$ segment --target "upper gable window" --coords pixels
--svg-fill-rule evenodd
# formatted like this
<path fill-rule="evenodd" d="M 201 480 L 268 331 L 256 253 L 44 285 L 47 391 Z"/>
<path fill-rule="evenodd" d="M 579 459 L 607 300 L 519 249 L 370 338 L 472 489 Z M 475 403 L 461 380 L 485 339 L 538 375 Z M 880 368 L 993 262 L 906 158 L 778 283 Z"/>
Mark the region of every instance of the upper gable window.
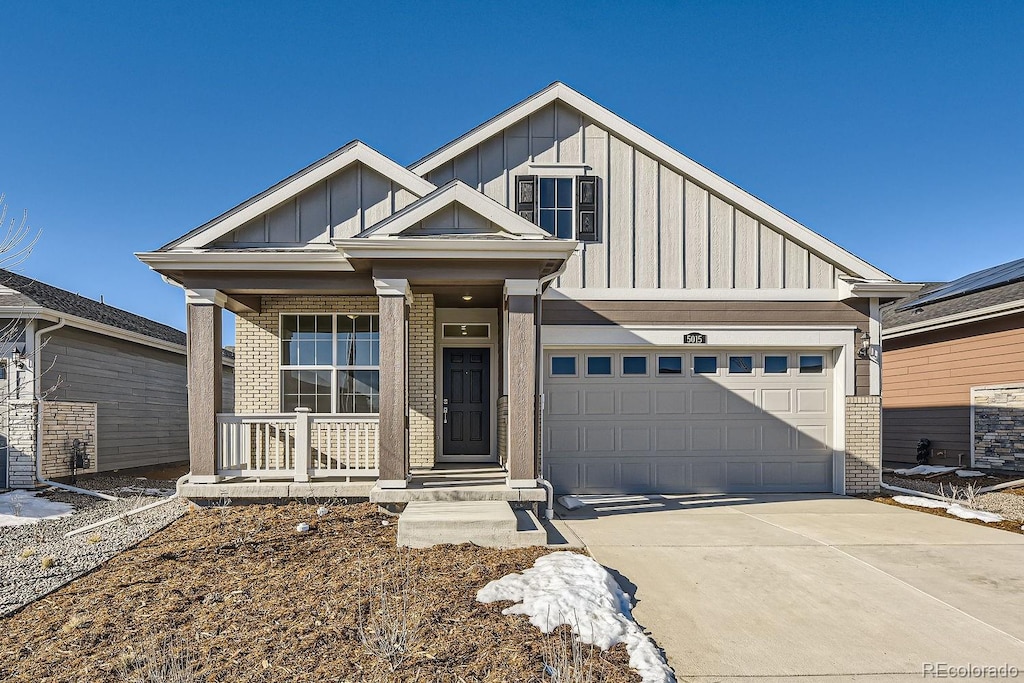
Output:
<path fill-rule="evenodd" d="M 573 206 L 574 202 L 572 178 L 539 178 L 539 225 L 545 230 L 558 238 L 567 239 L 573 239 Z"/>
<path fill-rule="evenodd" d="M 554 177 L 530 176 L 516 176 L 515 209 L 520 216 L 538 225 L 548 233 L 561 239 L 576 239 L 582 241 L 598 241 L 597 222 L 597 207 L 598 181 L 596 176 Z"/>

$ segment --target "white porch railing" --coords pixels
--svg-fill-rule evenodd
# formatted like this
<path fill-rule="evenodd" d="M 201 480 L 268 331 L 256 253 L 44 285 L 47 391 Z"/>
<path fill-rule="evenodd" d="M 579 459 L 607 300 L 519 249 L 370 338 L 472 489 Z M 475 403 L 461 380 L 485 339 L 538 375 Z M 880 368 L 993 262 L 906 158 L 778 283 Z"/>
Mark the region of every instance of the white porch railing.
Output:
<path fill-rule="evenodd" d="M 378 418 L 342 417 L 331 414 L 310 414 L 307 409 L 298 409 L 295 413 L 251 415 L 221 414 L 217 415 L 217 475 L 254 477 L 258 479 L 290 479 L 296 481 L 309 481 L 311 477 L 375 477 L 379 476 L 378 447 Z"/>

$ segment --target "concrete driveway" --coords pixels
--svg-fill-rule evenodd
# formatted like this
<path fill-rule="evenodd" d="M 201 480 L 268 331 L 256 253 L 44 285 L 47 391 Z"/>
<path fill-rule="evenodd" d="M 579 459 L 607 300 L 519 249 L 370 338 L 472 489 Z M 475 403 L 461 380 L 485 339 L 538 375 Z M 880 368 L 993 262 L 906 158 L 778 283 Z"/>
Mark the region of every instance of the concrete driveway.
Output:
<path fill-rule="evenodd" d="M 877 681 L 920 680 L 928 665 L 1017 666 L 1024 681 L 1024 536 L 855 498 L 814 495 L 591 496 L 592 506 L 563 516 L 564 522 L 587 546 L 597 560 L 617 574 L 636 602 L 634 616 L 664 650 L 680 681 L 778 680 L 821 681 Z"/>

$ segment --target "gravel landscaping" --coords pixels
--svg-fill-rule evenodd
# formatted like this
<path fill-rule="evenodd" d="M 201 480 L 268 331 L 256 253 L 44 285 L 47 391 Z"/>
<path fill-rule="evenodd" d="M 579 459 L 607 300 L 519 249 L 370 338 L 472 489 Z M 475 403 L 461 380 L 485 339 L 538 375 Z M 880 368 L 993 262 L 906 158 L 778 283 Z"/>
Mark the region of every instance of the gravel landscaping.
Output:
<path fill-rule="evenodd" d="M 189 505 L 184 501 L 178 501 L 133 515 L 67 539 L 65 533 L 162 499 L 162 494 L 173 490 L 173 482 L 102 476 L 81 480 L 77 486 L 118 496 L 121 500 L 111 501 L 54 488 L 37 492 L 35 497 L 71 505 L 75 512 L 69 516 L 41 520 L 36 523 L 13 526 L 0 526 L 0 616 L 6 616 L 98 566 L 105 561 L 153 534 L 181 515 Z"/>
<path fill-rule="evenodd" d="M 1010 477 L 981 477 L 974 479 L 958 478 L 951 474 L 933 478 L 902 476 L 889 473 L 885 473 L 882 480 L 887 484 L 916 491 L 949 497 L 953 486 L 963 488 L 972 484 L 978 488 L 989 486 L 1010 480 Z M 1010 490 L 1003 490 L 980 494 L 976 496 L 973 507 L 977 509 L 996 513 L 1009 520 L 1024 522 L 1024 495 Z"/>

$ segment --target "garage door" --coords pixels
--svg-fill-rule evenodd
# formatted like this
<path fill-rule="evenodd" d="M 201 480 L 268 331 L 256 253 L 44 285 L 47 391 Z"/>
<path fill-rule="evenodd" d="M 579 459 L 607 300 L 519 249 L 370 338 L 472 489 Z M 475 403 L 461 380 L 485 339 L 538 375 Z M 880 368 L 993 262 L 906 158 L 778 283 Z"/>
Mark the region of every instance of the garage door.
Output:
<path fill-rule="evenodd" d="M 659 350 L 550 350 L 545 353 L 544 472 L 557 491 L 589 493 L 710 492 L 826 492 L 832 490 L 833 374 L 830 351 L 675 351 Z"/>

